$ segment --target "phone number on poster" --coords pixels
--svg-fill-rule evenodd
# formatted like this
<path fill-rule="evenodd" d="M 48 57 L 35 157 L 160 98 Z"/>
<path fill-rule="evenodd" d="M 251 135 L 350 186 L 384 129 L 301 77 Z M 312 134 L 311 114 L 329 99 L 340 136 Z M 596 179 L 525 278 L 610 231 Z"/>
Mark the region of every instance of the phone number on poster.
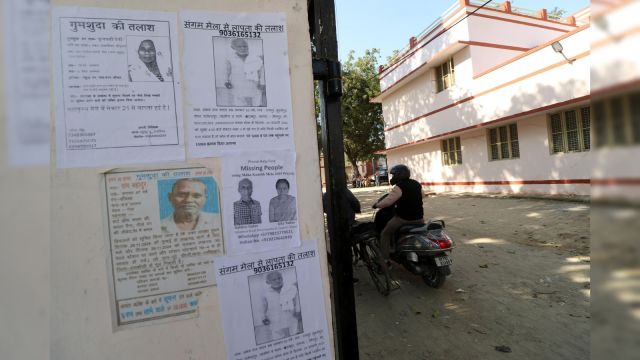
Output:
<path fill-rule="evenodd" d="M 235 37 L 250 38 L 260 38 L 261 36 L 261 32 L 241 31 L 223 30 L 219 30 L 220 37 L 221 36 Z"/>
<path fill-rule="evenodd" d="M 284 269 L 284 268 L 293 267 L 294 263 L 294 261 L 287 261 L 270 265 L 269 265 L 257 267 L 253 269 L 255 274 L 259 274 L 265 272 Z"/>

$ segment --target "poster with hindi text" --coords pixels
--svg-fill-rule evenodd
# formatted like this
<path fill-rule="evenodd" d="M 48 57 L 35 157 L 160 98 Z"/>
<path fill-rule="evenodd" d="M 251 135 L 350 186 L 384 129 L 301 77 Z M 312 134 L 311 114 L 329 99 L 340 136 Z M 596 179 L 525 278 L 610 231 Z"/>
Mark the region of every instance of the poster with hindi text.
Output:
<path fill-rule="evenodd" d="M 196 316 L 198 308 L 199 296 L 204 288 L 215 285 L 214 258 L 223 254 L 223 246 L 218 185 L 209 169 L 200 167 L 150 170 L 118 170 L 104 174 L 106 205 L 107 238 L 110 251 L 110 289 L 112 293 L 112 309 L 115 328 L 149 322 Z"/>
<path fill-rule="evenodd" d="M 295 153 L 291 151 L 265 151 L 263 152 L 238 153 L 224 157 L 222 169 L 223 193 L 223 214 L 225 233 L 225 247 L 228 254 L 236 254 L 262 251 L 300 245 L 297 199 L 298 190 L 295 173 Z"/>
<path fill-rule="evenodd" d="M 184 151 L 180 69 L 179 64 L 176 21 L 177 15 L 173 13 L 76 7 L 53 7 L 52 53 L 54 66 L 57 168 L 113 165 L 184 160 Z"/>
<path fill-rule="evenodd" d="M 216 258 L 216 272 L 224 330 L 227 360 L 258 360 L 279 359 L 283 360 L 306 359 L 332 359 L 330 349 L 318 251 L 316 241 L 304 241 L 300 247 L 286 248 L 268 252 Z"/>
<path fill-rule="evenodd" d="M 180 22 L 184 35 L 184 55 L 186 110 L 188 126 L 188 157 L 193 158 L 217 156 L 232 151 L 251 149 L 271 150 L 276 149 L 289 149 L 293 147 L 293 127 L 286 27 L 286 17 L 284 13 L 240 13 L 181 11 Z"/>

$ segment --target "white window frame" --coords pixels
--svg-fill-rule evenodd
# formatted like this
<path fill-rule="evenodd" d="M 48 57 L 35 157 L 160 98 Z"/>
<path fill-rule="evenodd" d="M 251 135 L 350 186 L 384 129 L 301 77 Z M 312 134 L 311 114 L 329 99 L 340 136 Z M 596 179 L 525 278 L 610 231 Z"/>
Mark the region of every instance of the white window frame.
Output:
<path fill-rule="evenodd" d="M 436 85 L 436 93 L 439 93 L 454 86 L 455 84 L 455 69 L 454 65 L 453 56 L 447 60 L 434 68 L 434 74 Z"/>
<path fill-rule="evenodd" d="M 460 137 L 453 137 L 441 140 L 441 158 L 443 166 L 453 166 L 462 164 L 462 149 Z M 453 144 L 453 150 L 451 150 L 450 145 Z M 451 160 L 453 156 L 453 161 Z"/>

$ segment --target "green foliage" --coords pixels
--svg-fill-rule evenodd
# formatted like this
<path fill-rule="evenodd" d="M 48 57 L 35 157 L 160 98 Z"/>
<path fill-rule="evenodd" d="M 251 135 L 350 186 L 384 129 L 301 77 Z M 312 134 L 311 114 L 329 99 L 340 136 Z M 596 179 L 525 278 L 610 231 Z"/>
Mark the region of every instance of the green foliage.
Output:
<path fill-rule="evenodd" d="M 560 8 L 556 6 L 552 10 L 548 12 L 548 17 L 552 19 L 560 19 L 564 17 L 564 15 L 568 12 L 564 9 Z"/>
<path fill-rule="evenodd" d="M 400 50 L 396 49 L 392 51 L 392 53 L 388 56 L 387 57 L 386 62 L 387 64 L 391 64 L 392 60 L 393 60 L 400 54 Z"/>
<path fill-rule="evenodd" d="M 378 49 L 366 50 L 362 57 L 356 58 L 352 50 L 342 65 L 343 94 L 342 99 L 342 111 L 345 154 L 355 169 L 357 169 L 356 162 L 373 158 L 374 152 L 384 149 L 384 124 L 381 105 L 369 101 L 380 92 L 379 81 L 377 69 L 377 58 L 380 54 Z"/>

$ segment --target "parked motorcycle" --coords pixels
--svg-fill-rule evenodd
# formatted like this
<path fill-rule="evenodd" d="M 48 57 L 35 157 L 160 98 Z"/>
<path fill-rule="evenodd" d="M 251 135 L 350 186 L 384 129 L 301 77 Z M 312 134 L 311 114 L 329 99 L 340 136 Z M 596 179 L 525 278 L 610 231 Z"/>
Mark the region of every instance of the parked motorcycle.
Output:
<path fill-rule="evenodd" d="M 451 272 L 452 259 L 450 255 L 455 245 L 453 239 L 445 232 L 445 221 L 436 219 L 430 219 L 424 224 L 416 224 L 404 225 L 397 231 L 391 244 L 391 248 L 395 247 L 395 252 L 390 253 L 390 259 L 401 265 L 415 275 L 419 275 L 428 286 L 435 288 L 441 287 Z M 394 215 L 394 207 L 389 207 L 376 211 L 374 222 L 378 235 L 386 224 Z"/>

